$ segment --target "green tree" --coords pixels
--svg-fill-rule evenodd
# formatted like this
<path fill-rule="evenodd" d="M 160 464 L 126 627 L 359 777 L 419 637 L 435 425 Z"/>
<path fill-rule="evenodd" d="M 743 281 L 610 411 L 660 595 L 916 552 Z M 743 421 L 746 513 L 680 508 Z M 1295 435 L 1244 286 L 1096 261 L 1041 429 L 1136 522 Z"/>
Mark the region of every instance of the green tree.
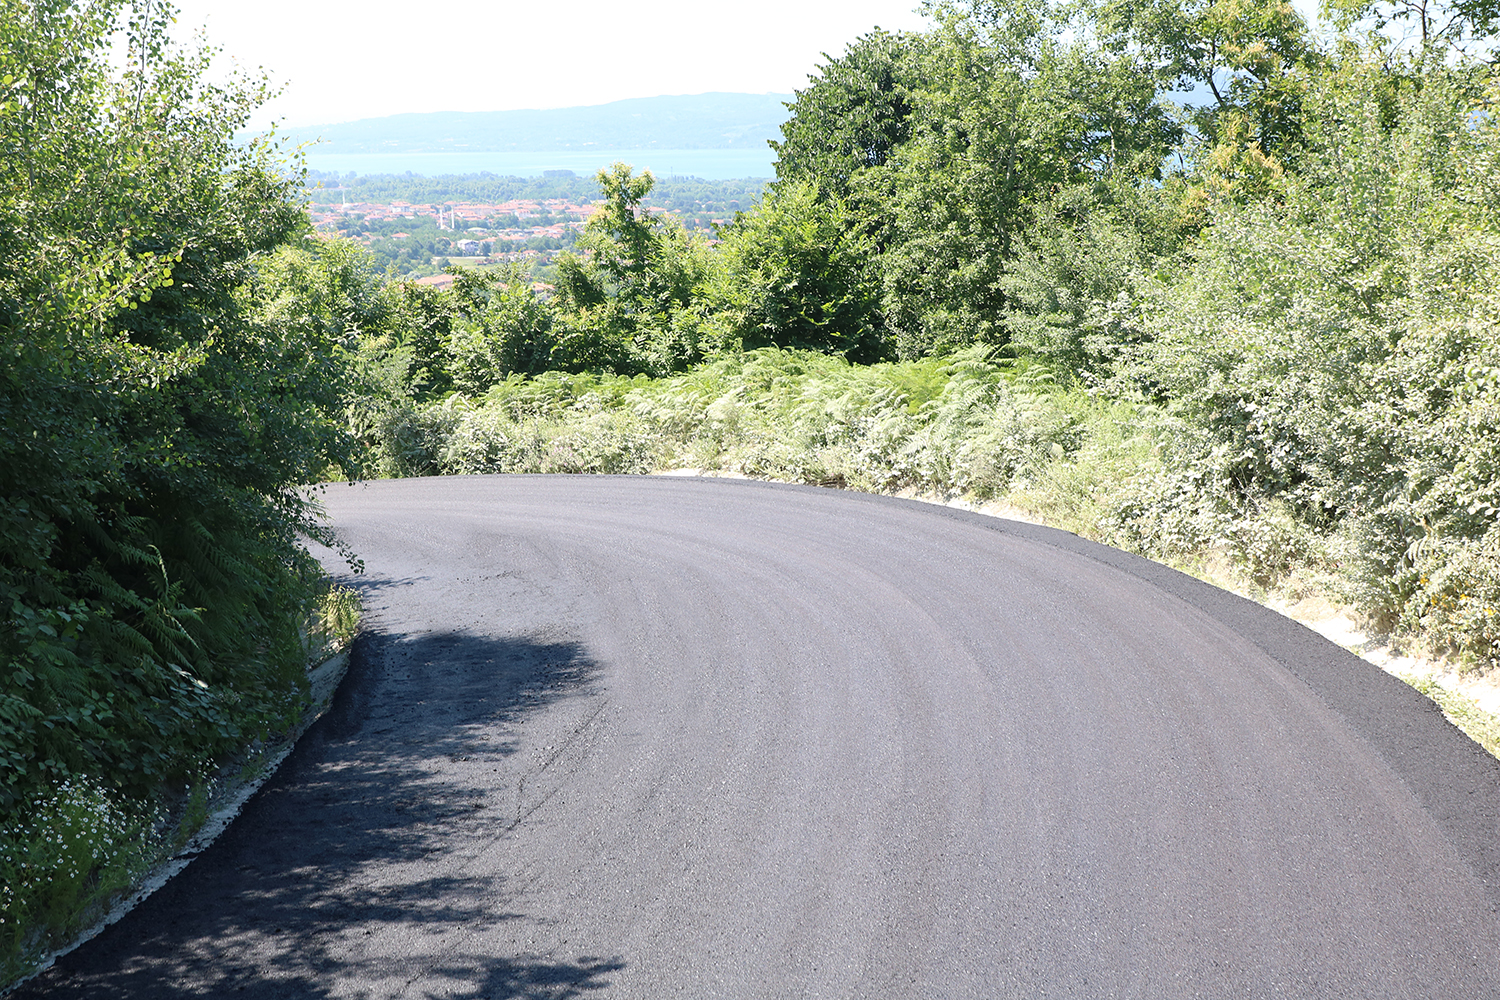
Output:
<path fill-rule="evenodd" d="M 813 183 L 825 197 L 847 198 L 853 178 L 860 170 L 884 166 L 901 145 L 909 139 L 925 76 L 923 55 L 929 43 L 929 35 L 875 31 L 854 41 L 842 55 L 821 66 L 810 87 L 800 91 L 788 106 L 790 116 L 782 128 L 783 140 L 770 142 L 777 155 L 775 167 L 778 184 L 790 186 Z"/>
<path fill-rule="evenodd" d="M 514 264 L 494 274 L 462 269 L 454 271 L 457 280 L 451 294 L 456 301 L 457 317 L 449 345 L 449 367 L 455 387 L 471 395 L 482 395 L 492 386 L 512 374 L 535 375 L 547 370 L 552 362 L 554 310 L 533 291 L 530 275 L 524 265 Z"/>
<path fill-rule="evenodd" d="M 1483 54 L 1487 46 L 1500 31 L 1500 3 L 1495 0 L 1458 0 L 1446 3 L 1435 0 L 1329 0 L 1324 6 L 1337 26 L 1347 31 L 1363 28 L 1373 34 L 1391 29 L 1406 29 L 1415 33 L 1417 52 L 1424 56 L 1435 55 L 1440 59 L 1450 51 L 1469 52 L 1477 56 Z"/>
<path fill-rule="evenodd" d="M 742 347 L 750 349 L 771 345 L 840 354 L 855 363 L 874 363 L 890 354 L 878 315 L 878 285 L 871 278 L 871 248 L 841 199 L 820 199 L 814 184 L 782 182 L 764 203 L 726 229 L 722 253 L 726 256 L 718 304 L 731 312 Z"/>
<path fill-rule="evenodd" d="M 1196 137 L 1208 148 L 1228 144 L 1240 151 L 1253 146 L 1262 155 L 1279 158 L 1294 157 L 1301 142 L 1301 97 L 1306 81 L 1298 71 L 1321 61 L 1304 20 L 1287 0 L 1120 0 L 1089 5 L 1088 11 L 1104 44 L 1113 51 L 1134 54 L 1142 72 L 1163 89 L 1201 88 L 1213 96 L 1213 102 L 1189 113 Z"/>
<path fill-rule="evenodd" d="M 625 373 L 648 371 L 660 373 L 677 370 L 704 357 L 698 323 L 685 316 L 702 295 L 712 267 L 706 245 L 674 219 L 651 214 L 641 204 L 655 182 L 649 171 L 636 176 L 627 164 L 618 163 L 596 175 L 604 198 L 602 209 L 589 219 L 575 252 L 564 253 L 557 259 L 558 331 L 552 353 L 553 367 L 571 371 L 608 370 Z"/>
<path fill-rule="evenodd" d="M 1172 409 L 1187 429 L 1175 457 L 1170 518 L 1254 551 L 1260 542 L 1236 529 L 1276 509 L 1306 532 L 1334 540 L 1362 608 L 1382 625 L 1443 636 L 1456 647 L 1489 655 L 1500 646 L 1500 561 L 1493 515 L 1500 489 L 1490 437 L 1496 403 L 1493 348 L 1499 238 L 1494 184 L 1500 131 L 1474 111 L 1495 93 L 1494 69 L 1470 64 L 1425 64 L 1419 88 L 1377 48 L 1309 78 L 1304 161 L 1273 199 L 1221 204 L 1179 271 L 1142 285 L 1137 309 L 1149 337 L 1126 370 L 1134 384 Z"/>
<path fill-rule="evenodd" d="M 873 34 L 859 40 L 798 95 L 779 150 L 777 187 L 811 183 L 821 198 L 843 202 L 834 213 L 849 230 L 847 246 L 860 246 L 872 259 L 866 272 L 879 286 L 878 308 L 873 304 L 864 321 L 904 359 L 942 353 L 976 342 L 1003 344 L 1009 339 L 1007 273 L 1039 206 L 1073 185 L 1154 185 L 1160 178 L 1164 158 L 1181 138 L 1181 128 L 1157 93 L 1156 76 L 1143 71 L 1141 53 L 1104 47 L 1093 34 L 1065 21 L 1060 8 L 1028 3 L 945 2 L 929 5 L 939 27 L 922 37 Z"/>

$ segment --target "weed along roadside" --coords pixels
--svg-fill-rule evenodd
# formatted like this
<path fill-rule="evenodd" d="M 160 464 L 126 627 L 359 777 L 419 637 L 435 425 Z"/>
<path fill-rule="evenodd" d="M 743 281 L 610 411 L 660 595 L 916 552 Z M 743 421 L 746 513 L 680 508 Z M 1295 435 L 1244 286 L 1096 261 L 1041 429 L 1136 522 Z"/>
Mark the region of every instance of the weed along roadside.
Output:
<path fill-rule="evenodd" d="M 239 751 L 203 765 L 192 780 L 159 789 L 148 808 L 129 813 L 118 798 L 95 786 L 68 783 L 49 805 L 28 818 L 8 823 L 1 831 L 0 860 L 5 870 L 5 961 L 0 990 L 8 989 L 42 970 L 119 919 L 184 868 L 225 830 L 256 791 L 272 776 L 310 726 L 326 711 L 348 667 L 351 647 L 362 621 L 358 594 L 324 577 L 311 591 L 299 642 L 305 668 L 303 683 L 289 693 L 283 714 L 263 722 L 258 734 Z"/>
<path fill-rule="evenodd" d="M 86 777 L 69 778 L 27 815 L 6 818 L 0 826 L 0 915 L 0 991 L 25 980 L 109 926 L 184 868 L 223 831 L 292 750 L 300 737 L 326 710 L 348 666 L 351 645 L 361 623 L 358 594 L 334 582 L 320 571 L 302 595 L 305 605 L 294 653 L 304 665 L 301 676 L 287 680 L 271 710 L 240 720 L 234 731 L 243 739 L 238 750 L 199 760 L 182 780 L 162 783 L 147 795 L 131 800 Z"/>
<path fill-rule="evenodd" d="M 137 831 L 147 847 L 139 854 L 120 852 L 102 855 L 101 863 L 90 875 L 93 891 L 72 900 L 72 911 L 62 910 L 46 939 L 51 948 L 44 953 L 27 957 L 0 989 L 0 994 L 51 966 L 56 959 L 82 945 L 113 924 L 184 869 L 230 825 L 253 795 L 272 777 L 303 734 L 327 709 L 349 665 L 350 642 L 344 641 L 342 649 L 308 669 L 309 695 L 306 705 L 294 726 L 275 738 L 252 747 L 240 759 L 224 764 L 216 775 L 197 784 L 174 805 L 158 811 L 152 828 Z"/>

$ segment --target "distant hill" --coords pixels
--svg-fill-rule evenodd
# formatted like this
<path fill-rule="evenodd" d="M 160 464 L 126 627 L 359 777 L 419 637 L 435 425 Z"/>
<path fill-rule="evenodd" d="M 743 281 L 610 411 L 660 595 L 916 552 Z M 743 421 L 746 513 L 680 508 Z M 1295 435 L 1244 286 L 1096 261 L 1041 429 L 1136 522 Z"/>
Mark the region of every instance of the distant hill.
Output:
<path fill-rule="evenodd" d="M 627 150 L 632 149 L 707 149 L 762 148 L 768 139 L 780 138 L 780 126 L 788 116 L 784 103 L 793 99 L 791 94 L 711 93 L 623 100 L 601 105 L 545 110 L 414 113 L 287 130 L 286 135 L 297 143 L 323 139 L 317 153 L 376 153 Z"/>

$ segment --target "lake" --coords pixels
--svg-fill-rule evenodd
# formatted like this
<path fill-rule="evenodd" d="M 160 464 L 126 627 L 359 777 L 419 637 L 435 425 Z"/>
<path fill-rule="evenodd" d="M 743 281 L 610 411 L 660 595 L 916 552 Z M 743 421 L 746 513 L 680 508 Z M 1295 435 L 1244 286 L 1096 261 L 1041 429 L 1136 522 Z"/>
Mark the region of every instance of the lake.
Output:
<path fill-rule="evenodd" d="M 547 170 L 566 169 L 587 177 L 619 160 L 630 164 L 638 170 L 650 169 L 658 177 L 693 176 L 706 179 L 773 178 L 774 152 L 768 147 L 758 149 L 628 150 L 601 150 L 585 152 L 467 152 L 322 154 L 309 151 L 306 157 L 308 169 L 347 175 L 412 174 L 427 176 L 475 174 L 486 172 L 503 176 L 538 176 Z"/>

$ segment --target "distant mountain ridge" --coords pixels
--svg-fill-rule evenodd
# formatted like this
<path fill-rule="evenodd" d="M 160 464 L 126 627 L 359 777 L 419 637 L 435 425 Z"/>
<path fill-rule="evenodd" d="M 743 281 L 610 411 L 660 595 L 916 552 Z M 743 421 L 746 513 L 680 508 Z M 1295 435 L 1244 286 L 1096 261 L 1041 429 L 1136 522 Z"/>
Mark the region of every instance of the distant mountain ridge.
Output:
<path fill-rule="evenodd" d="M 316 153 L 379 153 L 627 150 L 634 149 L 731 149 L 763 146 L 767 140 L 780 138 L 780 127 L 789 115 L 784 103 L 793 100 L 792 94 L 708 93 L 702 94 L 629 99 L 598 105 L 545 110 L 410 113 L 337 124 L 290 129 L 283 134 L 297 143 L 320 140 Z"/>

